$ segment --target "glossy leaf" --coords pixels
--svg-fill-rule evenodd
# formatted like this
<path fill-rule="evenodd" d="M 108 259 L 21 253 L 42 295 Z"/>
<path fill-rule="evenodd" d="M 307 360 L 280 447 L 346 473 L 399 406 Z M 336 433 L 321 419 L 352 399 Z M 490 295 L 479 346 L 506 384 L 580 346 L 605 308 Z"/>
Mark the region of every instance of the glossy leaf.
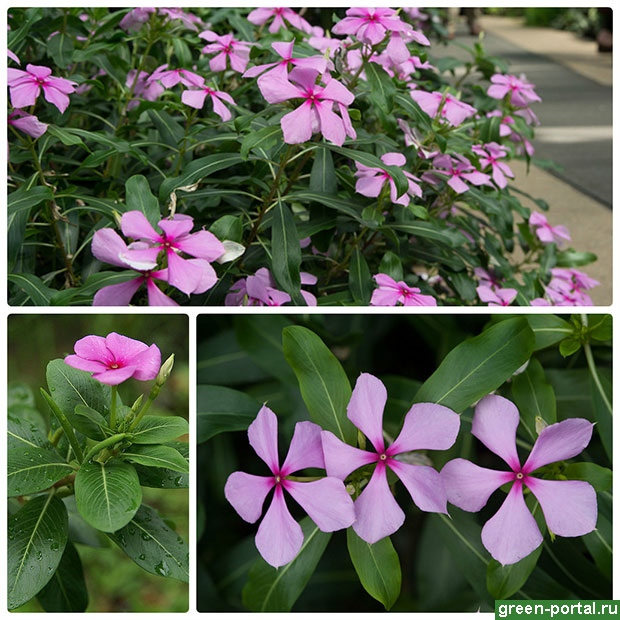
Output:
<path fill-rule="evenodd" d="M 498 600 L 504 600 L 508 599 L 521 589 L 528 579 L 535 568 L 542 551 L 542 544 L 529 555 L 516 563 L 504 566 L 492 558 L 487 567 L 487 588 L 491 596 Z"/>
<path fill-rule="evenodd" d="M 565 466 L 562 473 L 568 480 L 582 480 L 591 484 L 597 492 L 601 493 L 610 490 L 612 486 L 612 471 L 595 463 L 589 462 L 579 462 L 575 463 L 570 463 Z"/>
<path fill-rule="evenodd" d="M 12 610 L 20 606 L 32 598 L 49 582 L 60 562 L 67 542 L 68 530 L 68 518 L 64 504 L 57 498 L 50 494 L 33 498 L 8 519 L 8 556 L 7 565 L 8 609 Z"/>
<path fill-rule="evenodd" d="M 73 422 L 76 429 L 87 437 L 99 441 L 103 440 L 107 436 L 112 434 L 112 432 L 103 416 L 92 408 L 85 405 L 77 405 L 75 408 Z"/>
<path fill-rule="evenodd" d="M 351 560 L 362 585 L 371 596 L 383 604 L 386 610 L 390 610 L 400 595 L 402 577 L 399 557 L 391 542 L 390 538 L 386 537 L 373 544 L 367 543 L 358 536 L 352 528 L 347 528 L 347 545 Z"/>
<path fill-rule="evenodd" d="M 128 179 L 125 185 L 126 191 L 126 203 L 128 211 L 137 210 L 144 214 L 149 223 L 154 226 L 162 219 L 158 200 L 151 192 L 149 184 L 146 178 L 142 175 L 134 175 Z"/>
<path fill-rule="evenodd" d="M 342 440 L 353 445 L 357 436 L 357 430 L 346 416 L 346 408 L 351 396 L 351 388 L 347 377 L 339 361 L 316 334 L 304 327 L 294 326 L 283 329 L 283 345 L 285 357 L 297 376 L 302 396 L 313 420 L 325 430 L 329 430 Z"/>
<path fill-rule="evenodd" d="M 246 161 L 250 150 L 259 148 L 268 149 L 278 144 L 281 144 L 283 140 L 282 131 L 280 124 L 264 127 L 256 131 L 251 131 L 242 141 L 240 152 L 241 157 Z"/>
<path fill-rule="evenodd" d="M 314 158 L 309 181 L 309 189 L 313 192 L 319 192 L 323 194 L 330 195 L 336 194 L 337 190 L 338 182 L 331 153 L 328 149 L 318 148 L 314 152 Z"/>
<path fill-rule="evenodd" d="M 281 288 L 291 296 L 291 300 L 297 305 L 306 305 L 304 299 L 300 293 L 301 282 L 300 278 L 301 250 L 294 220 L 291 210 L 283 200 L 279 200 L 272 212 L 272 234 L 271 238 L 272 254 L 272 270 L 274 277 Z"/>
<path fill-rule="evenodd" d="M 365 72 L 368 83 L 370 87 L 370 99 L 385 113 L 391 112 L 393 104 L 393 100 L 396 89 L 392 80 L 385 70 L 378 64 L 374 62 L 370 62 L 365 64 Z"/>
<path fill-rule="evenodd" d="M 530 325 L 535 337 L 535 350 L 539 350 L 556 344 L 571 334 L 573 330 L 570 323 L 562 318 L 551 314 L 541 315 L 532 314 L 525 317 Z"/>
<path fill-rule="evenodd" d="M 302 191 L 291 194 L 287 194 L 283 199 L 289 201 L 311 202 L 316 202 L 321 204 L 340 213 L 348 216 L 360 223 L 364 225 L 368 224 L 361 215 L 363 205 L 352 200 L 346 200 L 335 196 L 314 191 Z"/>
<path fill-rule="evenodd" d="M 52 446 L 43 430 L 21 415 L 18 414 L 17 407 L 21 408 L 24 406 L 15 405 L 9 408 L 7 423 L 8 446 L 10 450 L 19 450 L 29 448 L 38 448 L 52 449 Z"/>
<path fill-rule="evenodd" d="M 351 257 L 351 261 L 349 267 L 349 289 L 354 300 L 359 304 L 369 305 L 373 287 L 373 282 L 367 262 L 363 254 L 356 248 Z"/>
<path fill-rule="evenodd" d="M 123 451 L 121 457 L 125 460 L 129 461 L 133 463 L 149 467 L 153 467 L 166 468 L 176 472 L 189 473 L 189 465 L 186 459 L 175 449 L 167 446 L 158 445 L 133 446 Z"/>
<path fill-rule="evenodd" d="M 140 506 L 142 494 L 136 470 L 130 464 L 115 460 L 110 460 L 103 464 L 96 461 L 84 463 L 76 475 L 75 482 L 75 497 L 78 510 L 83 519 L 96 529 L 106 532 L 113 532 L 125 526 L 131 519 Z"/>
<path fill-rule="evenodd" d="M 604 400 L 593 378 L 590 376 L 590 388 L 594 417 L 597 423 L 596 429 L 600 437 L 607 455 L 611 463 L 613 451 L 612 418 L 607 403 L 612 403 L 612 387 L 610 382 L 605 376 L 600 375 L 599 380 L 607 401 Z"/>
<path fill-rule="evenodd" d="M 185 488 L 189 488 L 189 474 L 181 473 L 168 468 L 150 467 L 134 464 L 141 486 L 156 488 L 168 488 L 172 489 Z M 189 459 L 189 443 L 177 441 L 163 444 L 176 450 L 187 460 Z"/>
<path fill-rule="evenodd" d="M 162 416 L 151 416 L 145 415 L 131 432 L 132 436 L 132 443 L 141 444 L 157 444 L 173 440 L 189 432 L 189 426 L 187 422 L 184 418 L 177 416 L 164 417 Z"/>
<path fill-rule="evenodd" d="M 57 452 L 50 447 L 48 449 L 37 446 L 24 445 L 23 447 L 12 446 L 8 453 L 7 495 L 11 497 L 32 494 L 49 488 L 55 483 L 64 478 L 73 472 L 73 468 L 63 460 Z"/>
<path fill-rule="evenodd" d="M 108 535 L 136 564 L 146 571 L 155 575 L 177 579 L 189 583 L 189 549 L 186 542 L 175 532 L 170 528 L 154 509 L 146 505 L 141 505 L 138 510 L 125 527 Z"/>

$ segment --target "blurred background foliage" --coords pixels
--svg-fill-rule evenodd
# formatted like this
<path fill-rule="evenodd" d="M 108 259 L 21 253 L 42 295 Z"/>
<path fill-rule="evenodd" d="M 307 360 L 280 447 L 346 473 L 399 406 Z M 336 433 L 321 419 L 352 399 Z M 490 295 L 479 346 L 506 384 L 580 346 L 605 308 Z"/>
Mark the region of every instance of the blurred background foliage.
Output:
<path fill-rule="evenodd" d="M 75 341 L 89 334 L 104 336 L 113 331 L 149 344 L 155 343 L 161 349 L 162 363 L 170 354 L 175 353 L 175 365 L 168 382 L 151 408 L 152 414 L 181 416 L 188 420 L 189 394 L 189 351 L 188 320 L 187 316 L 169 315 L 105 314 L 54 315 L 27 314 L 8 316 L 8 381 L 26 383 L 35 395 L 37 408 L 47 418 L 49 410 L 39 393 L 39 388 L 46 386 L 45 372 L 48 361 L 72 353 Z M 147 573 L 135 564 L 110 540 L 103 536 L 99 539 L 100 547 L 76 545 L 83 565 L 90 600 L 87 611 L 100 612 L 181 612 L 189 610 L 188 585 L 173 579 L 166 579 Z M 154 508 L 167 519 L 171 520 L 173 528 L 187 541 L 189 534 L 189 493 L 187 489 L 158 489 L 142 487 L 144 502 Z M 147 393 L 153 382 L 142 382 L 131 379 L 119 387 L 119 394 L 125 403 L 132 403 L 140 393 Z M 36 598 L 15 611 L 24 612 L 43 611 Z M 186 435 L 178 441 L 189 441 Z"/>
<path fill-rule="evenodd" d="M 250 568 L 259 556 L 254 543 L 257 525 L 244 522 L 224 498 L 225 479 L 235 470 L 266 476 L 268 470 L 249 446 L 246 431 L 221 433 L 201 444 L 208 435 L 201 431 L 200 411 L 220 410 L 201 396 L 201 385 L 226 386 L 254 398 L 256 413 L 264 401 L 278 415 L 281 459 L 288 448 L 296 422 L 309 419 L 295 376 L 283 357 L 281 330 L 291 324 L 303 325 L 318 334 L 343 365 L 352 387 L 361 371 L 376 375 L 386 384 L 388 395 L 383 428 L 395 437 L 419 385 L 431 375 L 449 351 L 468 338 L 480 334 L 490 321 L 502 320 L 508 315 L 465 315 L 264 315 L 246 316 L 199 316 L 197 361 L 198 395 L 198 535 L 198 610 L 203 611 L 244 611 L 242 591 Z M 403 576 L 401 594 L 392 611 L 492 611 L 493 602 L 487 590 L 485 570 L 475 572 L 462 542 L 413 504 L 402 485 L 396 484 L 397 501 L 406 512 L 406 523 L 391 539 L 400 557 Z M 584 539 L 556 538 L 552 549 L 545 550 L 523 590 L 535 594 L 534 598 L 611 598 L 611 557 L 592 533 L 587 548 Z M 293 611 L 370 612 L 384 610 L 362 587 L 349 560 L 344 532 L 335 532 L 311 580 L 293 607 Z M 542 364 L 547 381 L 554 387 L 557 404 L 557 422 L 572 416 L 596 420 L 586 359 L 582 349 L 565 359 L 559 352 L 557 343 L 532 355 Z M 450 451 L 429 453 L 437 470 L 458 455 L 484 466 L 502 470 L 501 461 L 470 434 L 473 407 L 462 413 L 461 431 L 454 447 Z M 498 508 L 504 497 L 496 492 L 482 512 L 474 516 L 449 506 L 453 521 L 462 532 L 474 525 L 478 547 L 480 527 Z M 611 341 L 590 343 L 599 372 L 605 385 L 611 378 Z M 574 460 L 594 462 L 609 468 L 611 464 L 601 441 L 600 428 L 585 451 Z M 604 527 L 606 540 L 611 541 L 611 493 L 599 493 L 599 529 Z M 303 514 L 294 501 L 287 503 L 297 521 Z M 497 392 L 512 399 L 510 381 Z"/>

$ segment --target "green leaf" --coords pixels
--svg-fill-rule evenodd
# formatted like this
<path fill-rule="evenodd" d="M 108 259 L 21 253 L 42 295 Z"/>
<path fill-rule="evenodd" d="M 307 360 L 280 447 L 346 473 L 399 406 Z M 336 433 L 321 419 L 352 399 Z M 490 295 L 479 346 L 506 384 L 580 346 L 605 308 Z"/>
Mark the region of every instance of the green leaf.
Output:
<path fill-rule="evenodd" d="M 609 409 L 596 385 L 594 379 L 590 376 L 589 378 L 592 403 L 594 417 L 597 423 L 596 428 L 606 453 L 611 463 L 613 451 L 612 416 Z M 602 389 L 606 396 L 608 402 L 612 404 L 612 387 L 610 381 L 605 377 L 599 373 L 599 377 Z"/>
<path fill-rule="evenodd" d="M 295 305 L 306 305 L 305 301 L 300 292 L 301 280 L 300 282 L 301 249 L 292 212 L 283 200 L 278 200 L 277 206 L 273 209 L 271 245 L 272 253 L 272 271 L 277 282 L 283 290 L 289 294 Z"/>
<path fill-rule="evenodd" d="M 56 291 L 43 283 L 41 279 L 32 274 L 22 273 L 11 273 L 7 275 L 9 281 L 17 286 L 25 293 L 35 306 L 46 306 L 50 305 L 51 300 Z"/>
<path fill-rule="evenodd" d="M 538 435 L 536 431 L 536 418 L 541 418 L 548 425 L 556 422 L 556 408 L 555 393 L 552 386 L 547 382 L 542 365 L 537 359 L 531 358 L 525 371 L 513 378 L 512 385 L 512 393 L 521 416 L 521 421 L 534 441 Z"/>
<path fill-rule="evenodd" d="M 126 202 L 128 211 L 137 210 L 144 214 L 146 218 L 152 226 L 156 226 L 158 222 L 162 219 L 158 200 L 151 192 L 147 179 L 142 175 L 134 175 L 128 179 L 125 185 L 126 193 Z"/>
<path fill-rule="evenodd" d="M 64 129 L 53 125 L 49 125 L 47 132 L 51 135 L 59 139 L 64 145 L 69 146 L 84 144 L 81 138 L 68 132 Z M 110 152 L 116 152 L 115 150 L 111 149 Z"/>
<path fill-rule="evenodd" d="M 95 440 L 100 441 L 112 434 L 112 432 L 103 416 L 92 408 L 85 405 L 76 405 L 74 412 L 74 426 L 79 432 L 88 437 Z"/>
<path fill-rule="evenodd" d="M 539 350 L 556 344 L 571 334 L 573 330 L 569 322 L 555 315 L 548 314 L 542 315 L 530 314 L 525 317 L 530 325 L 535 337 L 535 350 Z"/>
<path fill-rule="evenodd" d="M 458 345 L 446 356 L 438 368 L 423 385 L 415 397 L 415 402 L 430 402 L 444 405 L 459 413 L 484 396 L 495 390 L 529 359 L 534 347 L 534 336 L 525 318 L 516 318 L 500 322 L 486 330 L 481 334 Z"/>
<path fill-rule="evenodd" d="M 197 392 L 197 442 L 202 443 L 223 432 L 246 430 L 256 417 L 260 408 L 260 403 L 245 393 L 225 387 L 206 385 L 198 385 Z"/>
<path fill-rule="evenodd" d="M 304 541 L 298 555 L 289 563 L 277 569 L 266 563 L 262 558 L 258 559 L 249 571 L 248 580 L 243 590 L 242 596 L 243 604 L 251 611 L 271 612 L 269 611 L 287 612 L 291 610 L 295 602 L 301 594 L 320 560 L 331 537 L 331 533 L 324 533 L 311 521 L 309 517 L 305 517 L 300 523 L 304 537 Z"/>
<path fill-rule="evenodd" d="M 167 526 L 165 522 L 154 509 L 146 505 L 141 505 L 136 513 L 125 527 L 108 535 L 136 564 L 151 574 L 177 579 L 189 583 L 189 549 L 186 542 L 171 529 Z"/>
<path fill-rule="evenodd" d="M 613 557 L 612 548 L 612 525 L 608 519 L 599 511 L 596 529 L 592 532 L 582 537 L 583 541 L 594 560 L 597 567 L 604 576 L 611 580 L 612 578 L 612 561 Z"/>
<path fill-rule="evenodd" d="M 142 495 L 141 489 L 136 471 L 130 464 L 115 460 L 111 460 L 103 464 L 96 461 L 84 463 L 75 476 L 75 497 L 78 510 L 83 519 L 95 528 L 105 532 L 114 532 L 125 526 L 132 518 L 140 506 Z"/>
<path fill-rule="evenodd" d="M 339 361 L 316 334 L 302 326 L 291 326 L 283 330 L 283 347 L 285 357 L 297 376 L 302 396 L 313 420 L 325 430 L 329 430 L 346 443 L 354 445 L 357 437 L 357 430 L 346 416 L 346 409 L 351 396 L 351 390 L 348 378 Z"/>
<path fill-rule="evenodd" d="M 147 113 L 159 133 L 162 142 L 171 146 L 176 147 L 185 134 L 183 127 L 170 115 L 166 112 L 162 110 L 149 109 Z"/>
<path fill-rule="evenodd" d="M 381 262 L 377 271 L 377 273 L 385 273 L 397 282 L 403 280 L 403 268 L 400 257 L 393 252 L 387 251 L 382 258 Z"/>
<path fill-rule="evenodd" d="M 19 381 L 13 381 L 8 384 L 7 403 L 8 407 L 18 404 L 21 405 L 27 405 L 31 407 L 35 407 L 35 400 L 33 391 L 27 383 Z"/>
<path fill-rule="evenodd" d="M 182 175 L 175 177 L 165 179 L 162 183 L 159 190 L 159 199 L 163 202 L 168 200 L 172 192 L 178 188 L 191 185 L 216 172 L 233 166 L 243 161 L 241 157 L 238 153 L 219 153 L 192 161 L 189 165 L 184 168 Z"/>
<path fill-rule="evenodd" d="M 216 220 L 209 228 L 209 231 L 213 233 L 219 240 L 231 240 L 237 242 L 241 242 L 243 233 L 243 223 L 241 218 L 231 215 L 224 215 Z"/>
<path fill-rule="evenodd" d="M 392 80 L 385 70 L 378 64 L 374 62 L 370 62 L 365 64 L 365 72 L 370 88 L 370 99 L 386 114 L 392 112 L 393 100 L 396 90 L 395 86 Z"/>
<path fill-rule="evenodd" d="M 73 424 L 75 416 L 75 408 L 79 405 L 84 405 L 96 411 L 107 411 L 107 406 L 110 401 L 110 387 L 92 378 L 88 372 L 75 369 L 68 365 L 61 359 L 55 359 L 48 363 L 46 371 L 47 384 L 52 397 L 68 420 Z"/>
<path fill-rule="evenodd" d="M 282 144 L 283 139 L 281 126 L 278 122 L 276 125 L 271 125 L 255 131 L 250 131 L 241 143 L 240 154 L 243 160 L 247 160 L 250 150 L 259 148 L 268 149 L 278 144 Z"/>
<path fill-rule="evenodd" d="M 578 338 L 569 337 L 560 342 L 559 351 L 563 357 L 568 357 L 572 355 L 581 349 L 581 342 Z"/>
<path fill-rule="evenodd" d="M 10 450 L 8 456 L 8 463 L 7 494 L 11 497 L 36 493 L 46 489 L 73 472 L 73 468 L 67 463 L 52 449 L 47 449 L 37 446 L 31 446 L 23 445 L 23 447 L 14 446 L 14 449 Z"/>
<path fill-rule="evenodd" d="M 86 611 L 89 599 L 80 557 L 75 547 L 71 542 L 67 542 L 65 549 L 58 567 L 48 584 L 38 593 L 37 598 L 46 612 L 82 612 Z"/>
<path fill-rule="evenodd" d="M 65 127 L 64 131 L 81 137 L 86 140 L 90 140 L 97 143 L 102 144 L 110 148 L 114 148 L 118 153 L 126 153 L 130 151 L 130 146 L 128 142 L 115 137 L 114 135 L 88 131 L 79 128 L 69 127 Z"/>
<path fill-rule="evenodd" d="M 589 315 L 590 322 L 588 326 L 590 333 L 590 337 L 595 340 L 602 341 L 606 341 L 612 339 L 612 319 L 611 315 Z"/>
<path fill-rule="evenodd" d="M 121 456 L 125 460 L 138 464 L 150 467 L 157 467 L 164 468 L 183 473 L 189 473 L 189 465 L 187 461 L 178 451 L 173 448 L 161 445 L 145 445 L 141 446 L 133 446 L 124 450 Z"/>
<path fill-rule="evenodd" d="M 360 538 L 350 526 L 347 530 L 347 547 L 356 572 L 364 589 L 374 598 L 383 604 L 387 611 L 392 607 L 400 595 L 402 578 L 399 557 L 391 542 L 390 538 L 386 537 L 373 544 L 369 544 Z"/>
<path fill-rule="evenodd" d="M 349 289 L 355 302 L 364 305 L 369 305 L 373 287 L 373 282 L 368 265 L 365 258 L 357 246 L 352 255 L 349 267 L 349 279 L 348 283 Z"/>
<path fill-rule="evenodd" d="M 143 417 L 132 431 L 132 443 L 143 444 L 156 444 L 161 443 L 175 439 L 180 436 L 189 433 L 189 426 L 187 422 L 184 418 L 177 416 L 164 417 L 160 416 L 147 416 Z"/>
<path fill-rule="evenodd" d="M 152 467 L 148 467 L 136 464 L 134 465 L 140 481 L 141 486 L 156 488 L 167 488 L 172 489 L 185 488 L 189 488 L 189 474 L 183 474 L 168 468 Z M 175 441 L 163 445 L 176 449 L 187 461 L 189 458 L 189 444 L 186 442 Z"/>
<path fill-rule="evenodd" d="M 8 609 L 12 610 L 22 605 L 36 595 L 48 582 L 60 563 L 68 538 L 68 517 L 64 504 L 57 498 L 50 494 L 34 498 L 8 519 L 8 550 L 7 571 L 8 593 Z"/>
<path fill-rule="evenodd" d="M 466 238 L 458 229 L 440 228 L 435 224 L 415 221 L 416 222 L 398 223 L 391 223 L 389 228 L 402 232 L 415 237 L 419 237 L 442 242 L 451 247 L 458 247 L 464 244 Z"/>
<path fill-rule="evenodd" d="M 331 153 L 328 149 L 323 149 L 319 148 L 314 151 L 314 159 L 309 182 L 309 189 L 313 192 L 319 192 L 328 195 L 336 194 L 337 190 L 338 182 Z"/>
<path fill-rule="evenodd" d="M 41 448 L 52 449 L 51 443 L 49 442 L 43 429 L 21 415 L 19 409 L 27 405 L 14 405 L 9 408 L 7 423 L 8 446 L 9 450 L 14 449 L 19 450 L 27 448 Z"/>
<path fill-rule="evenodd" d="M 590 462 L 579 462 L 577 463 L 570 463 L 563 469 L 562 473 L 568 480 L 580 480 L 585 481 L 591 484 L 597 492 L 601 493 L 610 490 L 612 486 L 612 470 Z"/>
<path fill-rule="evenodd" d="M 282 199 L 292 202 L 294 201 L 305 202 L 317 202 L 348 216 L 363 225 L 369 225 L 361 215 L 363 205 L 348 199 L 341 199 L 328 194 L 323 194 L 318 192 L 304 191 L 288 194 Z"/>
<path fill-rule="evenodd" d="M 69 64 L 70 64 L 74 47 L 72 37 L 65 32 L 59 32 L 55 34 L 48 40 L 47 47 L 48 52 L 57 66 L 65 70 Z"/>
<path fill-rule="evenodd" d="M 557 261 L 557 266 L 566 268 L 584 266 L 592 263 L 597 260 L 596 254 L 589 252 L 578 252 L 571 250 L 567 250 L 557 253 L 556 257 Z"/>
<path fill-rule="evenodd" d="M 503 566 L 492 558 L 487 567 L 487 589 L 491 596 L 497 600 L 505 600 L 510 598 L 514 594 L 519 591 L 526 582 L 534 569 L 542 552 L 542 544 L 529 555 L 514 564 Z"/>

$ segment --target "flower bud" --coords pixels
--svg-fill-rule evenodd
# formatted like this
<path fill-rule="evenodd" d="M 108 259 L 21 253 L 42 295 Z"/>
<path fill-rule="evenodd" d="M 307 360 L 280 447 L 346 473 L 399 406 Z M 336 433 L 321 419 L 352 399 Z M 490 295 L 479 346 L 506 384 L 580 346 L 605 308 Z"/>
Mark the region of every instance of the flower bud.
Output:
<path fill-rule="evenodd" d="M 548 425 L 542 417 L 538 416 L 536 416 L 535 421 L 535 426 L 536 432 L 539 436 L 543 429 L 547 427 Z"/>
<path fill-rule="evenodd" d="M 132 406 L 131 409 L 132 413 L 135 413 L 139 409 L 143 399 L 143 394 L 140 394 L 140 395 L 136 400 Z"/>
<path fill-rule="evenodd" d="M 160 387 L 164 385 L 171 373 L 174 363 L 174 354 L 172 354 L 164 363 L 161 367 L 157 376 L 156 381 L 156 385 Z"/>

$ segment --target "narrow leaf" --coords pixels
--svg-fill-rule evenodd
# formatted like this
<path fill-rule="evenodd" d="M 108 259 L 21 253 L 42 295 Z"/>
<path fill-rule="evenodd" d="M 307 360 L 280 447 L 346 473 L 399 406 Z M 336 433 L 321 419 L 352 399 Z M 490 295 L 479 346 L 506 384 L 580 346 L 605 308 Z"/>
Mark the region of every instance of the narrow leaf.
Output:
<path fill-rule="evenodd" d="M 272 222 L 272 268 L 274 277 L 282 289 L 290 295 L 293 302 L 297 305 L 306 305 L 304 299 L 300 293 L 301 279 L 300 281 L 301 249 L 293 216 L 290 209 L 282 200 L 278 200 L 277 205 L 273 211 Z"/>

